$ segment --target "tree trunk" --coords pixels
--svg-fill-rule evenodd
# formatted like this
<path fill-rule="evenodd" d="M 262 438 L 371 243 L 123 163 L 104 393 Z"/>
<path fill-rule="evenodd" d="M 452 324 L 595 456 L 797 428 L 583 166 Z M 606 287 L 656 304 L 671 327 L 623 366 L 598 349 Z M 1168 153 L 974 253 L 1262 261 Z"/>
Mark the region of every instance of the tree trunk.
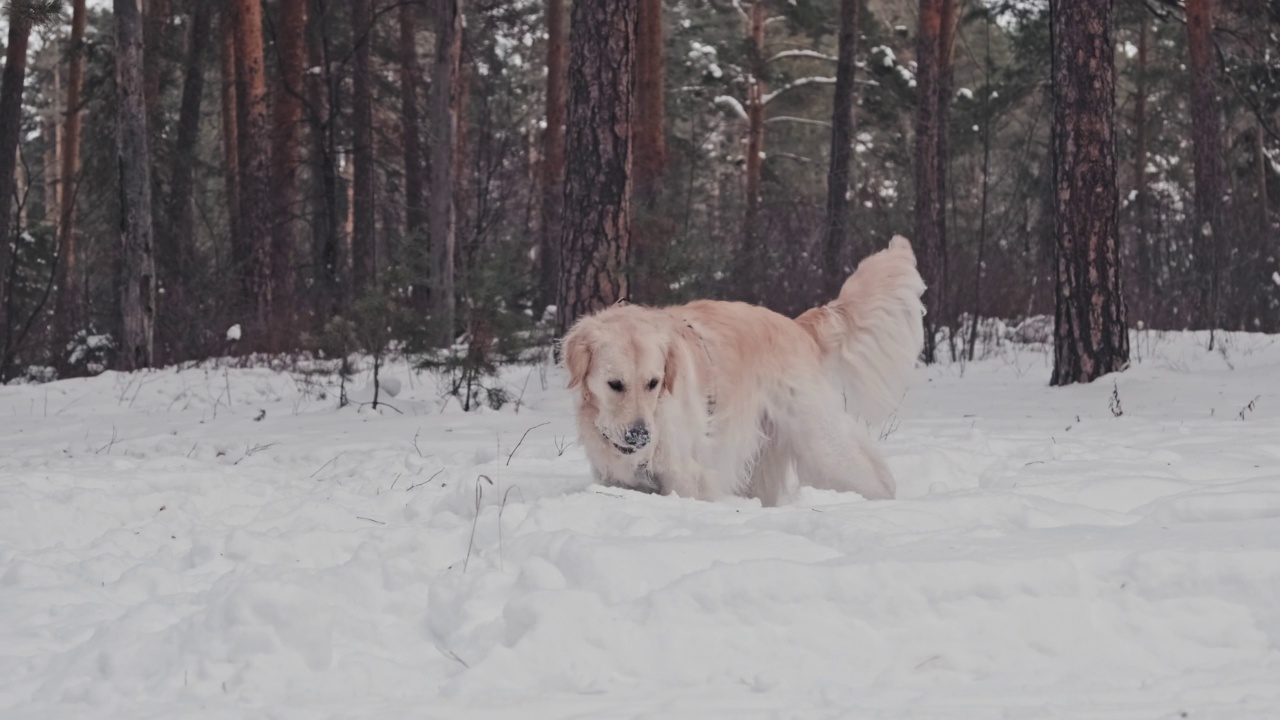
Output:
<path fill-rule="evenodd" d="M 558 280 L 560 275 L 560 258 L 559 245 L 563 224 L 563 206 L 565 159 L 565 133 L 567 62 L 565 0 L 547 0 L 547 38 L 546 125 L 543 138 L 541 218 L 542 222 L 539 251 L 539 291 L 540 304 L 544 308 L 556 302 Z"/>
<path fill-rule="evenodd" d="M 183 285 L 187 279 L 186 261 L 193 245 L 194 225 L 193 201 L 194 169 L 198 156 L 201 107 L 204 89 L 204 62 L 211 34 L 213 5 L 198 1 L 193 9 L 174 153 L 170 176 L 171 183 L 167 206 L 166 237 L 159 239 L 156 246 L 159 275 L 168 300 L 175 303 L 185 296 Z"/>
<path fill-rule="evenodd" d="M 162 117 L 160 99 L 170 40 L 169 26 L 172 14 L 171 0 L 142 0 L 140 11 L 144 13 L 143 21 L 144 55 L 144 94 L 149 123 L 153 131 L 159 131 Z"/>
<path fill-rule="evenodd" d="M 577 0 L 573 3 L 570 42 L 568 125 L 566 150 L 565 221 L 562 237 L 562 274 L 560 280 L 558 330 L 563 334 L 576 320 L 625 298 L 628 290 L 626 273 L 631 229 L 632 157 L 632 127 L 636 110 L 632 93 L 636 55 L 636 0 Z"/>
<path fill-rule="evenodd" d="M 58 118 L 63 114 L 55 102 L 41 120 L 41 131 L 42 141 L 45 145 L 43 178 L 44 186 L 44 224 L 56 233 L 60 222 L 59 199 L 59 177 L 63 144 L 61 133 L 62 128 Z M 60 73 L 53 72 L 54 93 L 60 95 L 61 87 Z"/>
<path fill-rule="evenodd" d="M 937 183 L 936 226 L 939 262 L 937 285 L 934 301 L 934 322 L 949 327 L 948 336 L 951 360 L 956 360 L 954 300 L 951 295 L 947 219 L 948 182 L 950 166 L 949 141 L 949 112 L 953 94 L 954 79 L 954 49 L 959 17 L 956 11 L 956 0 L 939 0 L 941 30 L 939 38 L 937 86 L 937 167 L 935 178 Z"/>
<path fill-rule="evenodd" d="M 119 362 L 124 371 L 152 366 L 155 313 L 155 274 L 152 239 L 150 158 L 148 150 L 147 121 L 143 64 L 143 31 L 139 0 L 113 0 L 116 23 L 116 79 L 119 107 L 118 145 L 119 189 L 123 278 L 121 283 L 122 335 Z"/>
<path fill-rule="evenodd" d="M 158 329 L 160 346 L 156 358 L 160 364 L 181 359 L 197 333 L 194 321 L 200 314 L 199 302 L 186 292 L 190 269 L 188 263 L 194 243 L 194 170 L 198 157 L 201 106 L 204 89 L 204 60 L 210 41 L 214 8 L 211 3 L 196 3 L 192 10 L 175 145 L 171 159 L 169 194 L 163 208 L 165 218 L 156 234 L 155 252 L 160 289 L 169 311 Z"/>
<path fill-rule="evenodd" d="M 1280 272 L 1280 263 L 1277 259 L 1277 236 L 1270 219 L 1267 168 L 1268 161 L 1264 140 L 1264 128 L 1260 120 L 1254 128 L 1255 189 L 1257 194 L 1256 240 L 1253 249 L 1256 262 L 1242 263 L 1242 278 L 1237 287 L 1247 288 L 1259 282 L 1266 288 Z M 1275 333 L 1280 330 L 1280 308 L 1273 293 L 1253 292 L 1254 300 L 1249 307 L 1252 321 L 1247 329 L 1258 332 Z"/>
<path fill-rule="evenodd" d="M 296 300 L 294 290 L 294 255 L 299 242 L 299 176 L 302 159 L 301 136 L 304 86 L 307 63 L 306 29 L 307 25 L 307 0 L 282 0 L 278 5 L 278 28 L 276 42 L 280 65 L 273 105 L 271 167 L 272 212 L 271 267 L 274 307 L 273 323 L 276 337 L 282 347 L 291 347 L 296 336 Z"/>
<path fill-rule="evenodd" d="M 1088 382 L 1108 373 L 1123 370 L 1130 360 L 1124 301 L 1121 292 L 1114 122 L 1115 102 L 1113 45 L 1111 39 L 1111 0 L 1056 0 L 1051 4 L 1053 45 L 1055 228 L 1057 247 L 1057 272 L 1054 385 Z"/>
<path fill-rule="evenodd" d="M 1135 131 L 1134 176 L 1134 237 L 1137 272 L 1132 275 L 1136 280 L 1137 314 L 1139 320 L 1150 322 L 1151 301 L 1154 297 L 1154 283 L 1150 242 L 1148 235 L 1148 196 L 1146 171 L 1147 159 L 1147 92 L 1149 19 L 1144 16 L 1140 19 L 1135 71 L 1134 122 Z"/>
<path fill-rule="evenodd" d="M 436 346 L 448 347 L 454 339 L 455 313 L 454 259 L 456 251 L 455 158 L 458 124 L 459 81 L 462 39 L 462 0 L 442 0 L 437 6 L 436 29 L 437 45 L 432 75 L 431 98 L 429 110 L 431 169 L 432 174 L 429 203 L 429 239 L 431 254 L 431 281 L 433 334 Z"/>
<path fill-rule="evenodd" d="M 1189 68 L 1191 72 L 1191 104 L 1195 218 L 1193 246 L 1201 312 L 1200 323 L 1202 327 L 1217 328 L 1220 321 L 1220 268 L 1224 231 L 1222 209 L 1223 200 L 1221 163 L 1222 143 L 1215 75 L 1213 40 L 1213 20 L 1210 0 L 1186 0 Z"/>
<path fill-rule="evenodd" d="M 967 361 L 972 362 L 975 358 L 981 314 L 982 287 L 985 261 L 985 250 L 988 233 L 989 200 L 990 192 L 990 158 L 992 127 L 992 116 L 991 105 L 993 80 L 995 76 L 991 51 L 991 30 L 992 12 L 984 12 L 984 82 L 982 102 L 982 149 L 980 219 L 974 275 L 974 288 L 967 348 Z"/>
<path fill-rule="evenodd" d="M 945 297 L 943 258 L 941 245 L 943 241 L 939 221 L 944 211 L 939 157 L 941 125 L 939 96 L 941 36 L 943 15 L 942 0 L 920 0 L 917 46 L 917 88 L 918 108 L 916 126 L 915 178 L 916 182 L 915 230 L 920 272 L 931 291 L 930 302 L 934 306 L 925 319 L 925 341 L 923 359 L 927 364 L 936 361 L 936 340 L 937 322 Z"/>
<path fill-rule="evenodd" d="M 453 230 L 455 251 L 452 263 L 454 276 L 458 276 L 460 267 L 464 273 L 468 266 L 460 262 L 459 258 L 474 254 L 475 244 L 464 247 L 464 240 L 475 239 L 476 233 L 468 231 L 469 221 L 473 215 L 472 203 L 474 199 L 476 175 L 472 168 L 472 139 L 469 133 L 471 123 L 467 122 L 470 97 L 467 91 L 471 81 L 471 47 L 466 38 L 465 23 L 461 23 L 458 36 L 458 62 L 452 82 L 451 106 L 453 118 L 452 126 L 454 134 L 452 146 L 453 190 Z M 458 290 L 455 280 L 455 296 L 465 292 L 465 288 Z"/>
<path fill-rule="evenodd" d="M 410 243 L 419 245 L 425 238 L 426 219 L 425 168 L 422 147 L 422 130 L 418 102 L 418 86 L 421 74 L 417 53 L 416 7 L 406 2 L 399 7 L 399 50 L 401 65 L 401 124 L 403 139 L 406 210 L 406 234 Z"/>
<path fill-rule="evenodd" d="M 225 191 L 231 242 L 231 257 L 234 276 L 240 283 L 240 270 L 248 264 L 248 251 L 241 234 L 240 212 L 239 149 L 238 114 L 236 92 L 237 87 L 235 26 L 232 7 L 223 5 L 219 22 L 220 40 L 219 64 L 220 76 L 222 144 Z"/>
<path fill-rule="evenodd" d="M 253 340 L 249 346 L 277 350 L 276 341 L 271 332 L 273 293 L 271 267 L 269 145 L 261 0 L 234 0 L 232 15 L 235 23 L 236 99 L 238 133 L 241 236 L 248 251 L 247 265 L 238 268 L 243 282 L 245 296 L 252 305 Z"/>
<path fill-rule="evenodd" d="M 661 0 L 637 0 L 636 69 L 635 178 L 636 194 L 641 198 L 657 193 L 666 164 L 664 69 L 664 53 Z"/>
<path fill-rule="evenodd" d="M 659 209 L 666 165 L 664 69 L 664 53 L 661 0 L 638 0 L 636 83 L 636 118 L 634 144 L 634 185 L 636 209 L 632 239 L 632 255 L 630 288 L 633 298 L 645 303 L 657 303 L 661 298 L 667 283 L 664 260 L 670 225 Z"/>
<path fill-rule="evenodd" d="M 339 313 L 346 303 L 346 294 L 342 276 L 345 271 L 344 254 L 343 195 L 341 187 L 336 130 L 341 109 L 338 88 L 340 77 L 332 71 L 328 32 L 328 18 L 324 12 L 323 0 L 319 0 L 312 8 L 308 49 L 310 66 L 320 68 L 319 74 L 307 74 L 307 89 L 310 109 L 312 154 L 318 167 L 313 174 L 316 185 L 314 200 L 320 219 L 313 224 L 314 258 L 318 267 L 315 294 L 315 310 L 321 323 L 330 316 Z"/>
<path fill-rule="evenodd" d="M 765 255 L 764 238 L 759 225 L 759 211 L 761 200 L 761 182 L 765 134 L 764 96 L 765 92 L 765 23 L 767 16 L 763 0 L 752 0 L 748 13 L 748 36 L 751 56 L 746 100 L 747 126 L 747 142 L 745 162 L 745 206 L 742 231 L 743 245 L 740 251 L 739 282 L 747 288 L 746 300 L 761 301 L 761 277 Z"/>
<path fill-rule="evenodd" d="M 823 242 L 823 282 L 826 297 L 833 298 L 837 295 L 844 280 L 853 270 L 844 262 L 849 240 L 850 205 L 849 201 L 855 103 L 854 82 L 857 49 L 859 0 L 841 0 L 838 36 L 838 55 L 834 93 L 830 158 L 827 182 L 826 215 Z"/>
<path fill-rule="evenodd" d="M 11 6 L 5 67 L 0 85 L 0 319 L 4 320 L 5 352 L 7 358 L 12 327 L 16 319 L 12 313 L 11 263 L 15 261 L 11 254 L 12 244 L 13 200 L 16 184 L 16 156 L 22 121 L 21 113 L 29 37 L 32 24 L 30 18 L 20 12 L 14 12 Z"/>
<path fill-rule="evenodd" d="M 376 289 L 378 264 L 375 233 L 376 214 L 372 90 L 373 79 L 371 53 L 373 25 L 373 16 L 370 0 L 351 0 L 352 25 L 354 34 L 354 65 L 352 79 L 352 157 L 353 183 L 352 232 L 353 288 L 355 301 Z"/>
<path fill-rule="evenodd" d="M 174 48 L 176 33 L 172 31 L 173 0 L 141 0 L 140 11 L 143 15 L 144 95 L 152 163 L 158 163 L 169 158 L 167 144 L 170 134 L 166 128 L 168 116 L 163 99 L 164 90 L 168 83 L 173 65 L 172 58 L 178 54 Z M 153 184 L 152 223 L 153 235 L 157 240 L 173 234 L 166 226 L 168 219 L 164 181 L 164 173 L 153 171 L 151 175 Z M 157 270 L 162 273 L 164 269 L 158 265 Z M 156 247 L 156 253 L 164 252 Z M 154 262 L 161 262 L 158 256 Z"/>
<path fill-rule="evenodd" d="M 66 347 L 83 323 L 79 259 L 76 234 L 76 200 L 78 193 L 81 161 L 82 119 L 80 110 L 84 75 L 84 39 L 86 24 L 85 0 L 75 0 L 72 9 L 71 33 L 69 38 L 66 101 L 66 118 L 63 125 L 59 211 L 57 234 L 59 247 L 53 335 L 54 361 L 59 375 L 64 377 L 70 369 L 66 362 Z"/>

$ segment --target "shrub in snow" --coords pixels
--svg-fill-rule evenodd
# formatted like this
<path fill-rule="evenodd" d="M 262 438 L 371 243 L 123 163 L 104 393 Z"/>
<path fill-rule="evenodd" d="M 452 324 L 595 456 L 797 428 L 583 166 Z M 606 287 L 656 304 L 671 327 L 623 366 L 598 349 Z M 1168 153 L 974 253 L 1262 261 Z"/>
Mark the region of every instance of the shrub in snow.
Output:
<path fill-rule="evenodd" d="M 498 272 L 478 277 L 472 300 L 458 309 L 466 332 L 449 348 L 432 347 L 422 338 L 408 341 L 408 350 L 415 355 L 415 366 L 435 373 L 443 395 L 456 398 L 465 412 L 487 407 L 497 411 L 513 400 L 512 394 L 499 377 L 501 366 L 512 363 L 536 361 L 546 355 L 551 327 L 555 317 L 555 306 L 549 306 L 543 316 L 544 322 L 535 324 L 527 314 L 515 308 L 504 292 L 512 283 Z"/>
<path fill-rule="evenodd" d="M 112 337 L 107 334 L 93 334 L 87 330 L 80 330 L 66 346 L 67 364 L 70 370 L 69 375 L 74 376 L 99 374 L 113 365 L 115 349 Z"/>
<path fill-rule="evenodd" d="M 373 387 L 371 406 L 375 411 L 382 400 L 380 371 L 393 349 L 392 339 L 397 337 L 407 312 L 389 296 L 379 293 L 371 293 L 357 302 L 350 318 L 335 316 L 327 322 L 320 338 L 321 349 L 339 361 L 337 371 L 340 378 L 339 407 L 345 407 L 349 402 L 347 383 L 355 372 L 350 356 L 358 351 L 373 358 L 371 383 Z M 400 390 L 397 382 L 395 391 Z"/>

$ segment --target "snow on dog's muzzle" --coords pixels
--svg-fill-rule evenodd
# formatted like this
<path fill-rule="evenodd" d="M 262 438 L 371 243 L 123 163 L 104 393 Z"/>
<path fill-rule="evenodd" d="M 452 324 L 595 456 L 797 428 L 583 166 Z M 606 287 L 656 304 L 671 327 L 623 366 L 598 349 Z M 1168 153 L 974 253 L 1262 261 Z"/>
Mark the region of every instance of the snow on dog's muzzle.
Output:
<path fill-rule="evenodd" d="M 651 442 L 651 433 L 644 421 L 636 421 L 622 433 L 622 443 L 616 442 L 606 433 L 601 433 L 619 452 L 625 455 L 629 455 L 646 447 Z"/>
<path fill-rule="evenodd" d="M 641 449 L 649 444 L 651 436 L 646 424 L 642 421 L 637 421 L 626 430 L 623 437 L 626 444 L 635 449 Z"/>

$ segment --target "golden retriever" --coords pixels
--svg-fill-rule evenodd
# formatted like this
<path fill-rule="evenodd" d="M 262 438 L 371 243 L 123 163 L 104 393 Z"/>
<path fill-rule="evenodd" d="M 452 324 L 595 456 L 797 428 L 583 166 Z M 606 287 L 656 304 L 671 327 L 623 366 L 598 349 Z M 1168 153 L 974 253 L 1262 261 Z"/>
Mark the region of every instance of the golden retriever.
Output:
<path fill-rule="evenodd" d="M 662 309 L 620 304 L 579 320 L 563 340 L 562 355 L 572 389 L 577 389 L 579 437 L 599 483 L 705 500 L 732 495 L 748 495 L 771 507 L 786 498 L 791 469 L 802 485 L 859 493 L 869 499 L 893 498 L 896 486 L 892 474 L 865 429 L 847 410 L 872 423 L 882 421 L 898 403 L 923 342 L 923 284 L 909 241 L 896 235 L 887 248 L 863 260 L 834 301 L 791 319 L 761 307 L 736 302 L 702 301 Z"/>

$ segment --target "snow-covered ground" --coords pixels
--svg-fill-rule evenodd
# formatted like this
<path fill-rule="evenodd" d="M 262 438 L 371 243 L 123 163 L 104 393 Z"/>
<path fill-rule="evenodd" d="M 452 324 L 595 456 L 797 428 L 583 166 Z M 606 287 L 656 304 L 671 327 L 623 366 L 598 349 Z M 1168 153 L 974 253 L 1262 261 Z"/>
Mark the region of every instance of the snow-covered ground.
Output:
<path fill-rule="evenodd" d="M 1267 336 L 1230 335 L 1224 352 L 1205 352 L 1203 336 L 1141 334 L 1136 368 L 1086 387 L 1050 388 L 1045 350 L 1008 345 L 975 364 L 922 368 L 884 445 L 900 484 L 900 500 L 880 502 L 807 490 L 788 506 L 766 510 L 747 500 L 711 504 L 591 486 L 560 372 L 521 368 L 506 374 L 521 406 L 468 414 L 441 407 L 436 380 L 395 365 L 388 371 L 404 386 L 387 411 L 336 409 L 335 395 L 283 371 L 205 367 L 0 388 L 0 717 L 6 718 L 904 718 L 1280 718 L 1280 340 Z"/>

